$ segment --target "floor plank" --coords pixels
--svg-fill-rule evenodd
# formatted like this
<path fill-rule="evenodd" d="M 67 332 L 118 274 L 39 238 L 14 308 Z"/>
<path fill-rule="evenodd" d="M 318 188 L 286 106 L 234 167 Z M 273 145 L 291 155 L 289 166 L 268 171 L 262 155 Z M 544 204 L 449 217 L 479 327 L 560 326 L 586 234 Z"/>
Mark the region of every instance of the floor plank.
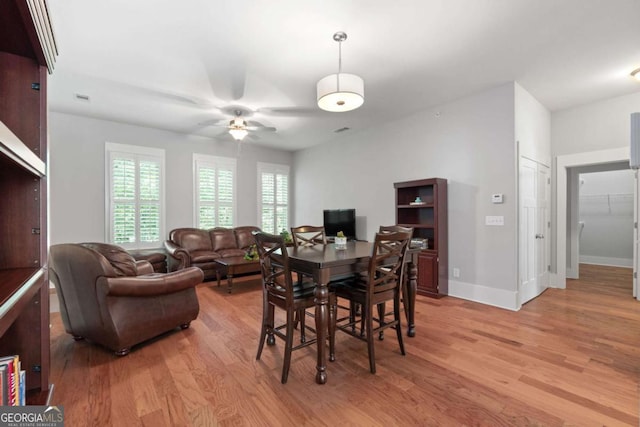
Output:
<path fill-rule="evenodd" d="M 126 357 L 119 358 L 100 347 L 82 341 L 76 342 L 64 332 L 59 314 L 52 314 L 51 347 L 51 381 L 56 384 L 52 403 L 64 406 L 66 425 L 120 426 L 303 425 L 565 426 L 639 425 L 640 333 L 640 303 L 632 298 L 631 269 L 580 265 L 581 279 L 568 281 L 567 290 L 549 289 L 516 313 L 451 297 L 436 300 L 418 296 L 416 304 L 417 337 L 404 339 L 407 355 L 401 357 L 394 333 L 376 343 L 377 375 L 369 374 L 366 344 L 339 332 L 337 336 L 337 361 L 328 365 L 328 383 L 322 386 L 315 384 L 315 359 L 314 346 L 294 352 L 288 384 L 281 385 L 282 343 L 265 348 L 261 361 L 255 359 L 261 314 L 260 282 L 254 277 L 236 279 L 232 295 L 210 282 L 199 287 L 200 316 L 187 331 L 178 329 L 137 347 Z"/>

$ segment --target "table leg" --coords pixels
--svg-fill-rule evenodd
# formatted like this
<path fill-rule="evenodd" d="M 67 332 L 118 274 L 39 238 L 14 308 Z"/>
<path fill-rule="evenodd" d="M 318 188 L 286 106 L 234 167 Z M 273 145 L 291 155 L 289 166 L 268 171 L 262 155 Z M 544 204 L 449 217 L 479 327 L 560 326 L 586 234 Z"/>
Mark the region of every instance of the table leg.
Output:
<path fill-rule="evenodd" d="M 415 309 L 415 303 L 417 288 L 417 265 L 411 260 L 407 265 L 408 274 L 407 293 L 404 299 L 404 301 L 406 308 L 406 312 L 408 327 L 407 335 L 410 337 L 415 337 L 415 325 L 414 321 Z"/>
<path fill-rule="evenodd" d="M 327 380 L 326 365 L 326 342 L 328 327 L 328 320 L 329 316 L 328 309 L 329 297 L 328 280 L 317 280 L 315 292 L 315 317 L 317 340 L 317 362 L 316 383 L 321 384 L 325 384 Z"/>
<path fill-rule="evenodd" d="M 229 294 L 232 293 L 233 275 L 233 271 L 230 267 L 227 272 L 227 278 L 228 292 Z"/>

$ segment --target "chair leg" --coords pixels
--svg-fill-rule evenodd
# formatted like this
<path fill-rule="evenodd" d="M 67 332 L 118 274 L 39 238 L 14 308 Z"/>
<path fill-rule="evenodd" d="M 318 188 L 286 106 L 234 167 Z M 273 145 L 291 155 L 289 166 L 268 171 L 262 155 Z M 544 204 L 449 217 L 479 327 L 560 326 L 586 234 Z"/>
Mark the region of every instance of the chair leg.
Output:
<path fill-rule="evenodd" d="M 375 358 L 374 344 L 373 329 L 373 317 L 371 312 L 370 314 L 371 308 L 367 309 L 364 305 L 361 310 L 362 311 L 363 318 L 366 314 L 366 321 L 365 319 L 366 327 L 366 337 L 368 346 L 368 350 L 370 367 L 370 371 L 373 375 L 376 373 Z"/>
<path fill-rule="evenodd" d="M 384 319 L 386 308 L 385 302 L 384 302 L 377 304 L 378 314 L 379 324 L 381 327 L 384 323 Z M 384 337 L 384 331 L 380 329 L 378 339 L 383 341 Z"/>
<path fill-rule="evenodd" d="M 284 352 L 283 367 L 281 383 L 285 385 L 288 379 L 288 374 L 290 366 L 292 349 L 293 345 L 293 332 L 294 334 L 293 321 L 294 313 L 291 309 L 287 310 L 286 329 L 285 348 Z"/>
<path fill-rule="evenodd" d="M 258 349 L 257 353 L 256 360 L 260 360 L 261 354 L 262 353 L 268 328 L 269 328 L 269 305 L 265 298 L 263 302 L 263 314 L 261 330 Z"/>
<path fill-rule="evenodd" d="M 335 337 L 337 318 L 337 297 L 333 294 L 331 294 L 329 300 L 330 305 L 329 310 L 329 324 L 328 328 L 329 338 L 329 359 L 331 362 L 335 361 Z"/>
<path fill-rule="evenodd" d="M 403 341 L 401 324 L 400 305 L 400 301 L 399 294 L 396 294 L 396 297 L 394 299 L 394 315 L 396 323 L 395 330 L 396 328 L 397 338 L 399 343 L 401 354 L 405 356 L 405 351 Z"/>
<path fill-rule="evenodd" d="M 275 306 L 271 304 L 268 304 L 268 312 L 267 335 L 267 345 L 271 346 L 275 345 L 275 336 L 274 332 L 275 324 L 274 316 Z"/>
<path fill-rule="evenodd" d="M 305 310 L 303 309 L 296 311 L 296 316 L 299 320 L 300 325 L 301 337 L 301 343 L 305 343 L 306 341 L 306 336 L 305 317 L 306 319 Z M 294 330 L 295 328 L 295 323 L 294 325 Z"/>

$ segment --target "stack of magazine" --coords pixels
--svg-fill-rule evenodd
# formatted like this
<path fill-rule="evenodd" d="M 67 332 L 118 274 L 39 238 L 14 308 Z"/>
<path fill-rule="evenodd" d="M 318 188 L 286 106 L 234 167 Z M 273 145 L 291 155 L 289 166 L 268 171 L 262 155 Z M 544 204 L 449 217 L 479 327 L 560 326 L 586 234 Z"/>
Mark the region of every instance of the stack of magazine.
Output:
<path fill-rule="evenodd" d="M 26 396 L 25 371 L 21 369 L 21 364 L 18 355 L 0 357 L 0 404 L 3 406 L 26 406 Z"/>

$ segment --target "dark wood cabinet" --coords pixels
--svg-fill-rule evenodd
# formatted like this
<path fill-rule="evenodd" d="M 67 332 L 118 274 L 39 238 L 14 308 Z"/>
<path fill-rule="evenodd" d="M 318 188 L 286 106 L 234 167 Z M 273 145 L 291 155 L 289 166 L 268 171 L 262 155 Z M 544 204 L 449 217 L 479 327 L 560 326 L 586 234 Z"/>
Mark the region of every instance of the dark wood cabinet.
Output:
<path fill-rule="evenodd" d="M 427 179 L 395 183 L 396 199 L 396 224 L 414 228 L 414 238 L 427 239 L 427 248 L 421 251 L 418 256 L 417 294 L 435 297 L 440 297 L 448 294 L 448 257 L 447 206 L 447 180 L 440 178 Z"/>
<path fill-rule="evenodd" d="M 48 398 L 50 357 L 49 326 L 49 289 L 47 271 L 47 185 L 46 181 L 47 125 L 46 83 L 47 71 L 51 71 L 55 57 L 55 46 L 45 0 L 8 0 L 0 2 L 0 234 L 3 242 L 0 246 L 0 356 L 19 354 L 22 369 L 26 371 L 27 404 L 44 404 Z"/>

